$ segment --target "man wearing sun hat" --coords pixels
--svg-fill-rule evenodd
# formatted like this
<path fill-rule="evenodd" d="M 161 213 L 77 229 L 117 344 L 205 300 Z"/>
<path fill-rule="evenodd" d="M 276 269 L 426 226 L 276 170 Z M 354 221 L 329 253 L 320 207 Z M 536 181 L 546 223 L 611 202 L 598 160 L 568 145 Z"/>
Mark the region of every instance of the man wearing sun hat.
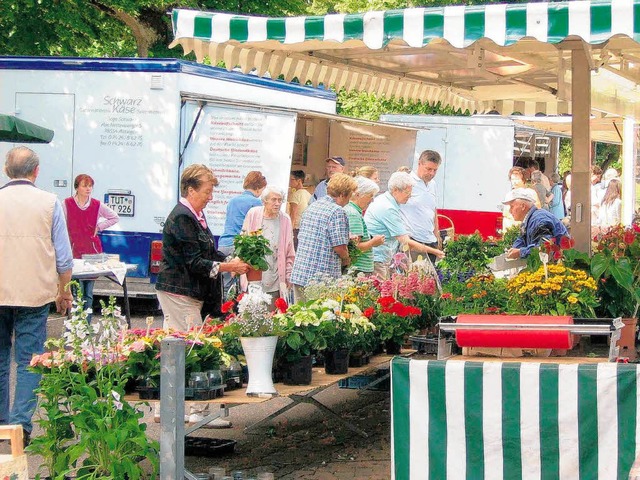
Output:
<path fill-rule="evenodd" d="M 319 182 L 314 191 L 314 192 L 309 201 L 309 205 L 327 195 L 327 183 L 332 176 L 337 173 L 344 173 L 345 163 L 343 158 L 339 156 L 333 156 L 326 159 L 326 178 Z"/>
<path fill-rule="evenodd" d="M 525 188 L 517 188 L 508 192 L 503 204 L 509 206 L 509 211 L 516 221 L 522 221 L 520 235 L 513 244 L 512 248 L 507 251 L 507 258 L 525 258 L 529 255 L 532 248 L 540 246 L 543 241 L 553 239 L 559 244 L 561 238 L 568 235 L 567 229 L 553 214 L 546 210 L 537 208 L 534 204 L 536 200 L 530 190 Z"/>

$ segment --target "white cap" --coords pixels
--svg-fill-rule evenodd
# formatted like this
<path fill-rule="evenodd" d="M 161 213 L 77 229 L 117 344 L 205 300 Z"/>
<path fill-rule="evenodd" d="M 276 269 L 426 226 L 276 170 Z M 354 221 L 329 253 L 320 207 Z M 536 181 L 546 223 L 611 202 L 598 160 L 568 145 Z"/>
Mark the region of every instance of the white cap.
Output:
<path fill-rule="evenodd" d="M 608 168 L 603 175 L 603 181 L 607 182 L 615 178 L 619 177 L 617 170 L 613 168 Z"/>
<path fill-rule="evenodd" d="M 513 201 L 518 199 L 530 202 L 534 204 L 536 203 L 536 199 L 534 196 L 534 192 L 529 189 L 525 188 L 516 188 L 508 192 L 505 198 L 502 202 L 504 204 L 508 204 Z"/>

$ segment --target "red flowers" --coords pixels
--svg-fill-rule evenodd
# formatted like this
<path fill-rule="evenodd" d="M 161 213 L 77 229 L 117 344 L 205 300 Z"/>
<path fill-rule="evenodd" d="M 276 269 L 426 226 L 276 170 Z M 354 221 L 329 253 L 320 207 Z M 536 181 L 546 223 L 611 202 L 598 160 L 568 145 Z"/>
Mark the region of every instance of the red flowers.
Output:
<path fill-rule="evenodd" d="M 371 319 L 375 312 L 375 308 L 373 307 L 368 307 L 363 311 L 363 315 L 369 319 Z"/>
<path fill-rule="evenodd" d="M 221 312 L 224 313 L 228 313 L 232 311 L 235 305 L 235 302 L 231 300 L 222 304 L 221 308 Z"/>
<path fill-rule="evenodd" d="M 390 313 L 400 317 L 416 316 L 421 314 L 421 309 L 413 306 L 405 305 L 401 302 L 397 301 L 392 297 L 380 297 L 377 302 L 381 305 L 381 313 Z"/>
<path fill-rule="evenodd" d="M 572 238 L 567 236 L 563 236 L 560 241 L 560 246 L 561 248 L 566 250 L 567 249 L 573 248 L 575 244 L 575 240 Z"/>
<path fill-rule="evenodd" d="M 275 307 L 277 308 L 280 313 L 284 313 L 287 311 L 288 307 L 287 301 L 280 297 L 281 298 L 276 299 L 275 303 Z"/>
<path fill-rule="evenodd" d="M 623 236 L 623 238 L 624 242 L 628 245 L 630 245 L 634 243 L 636 236 L 635 231 L 631 230 L 626 230 Z M 635 229 L 635 224 L 634 227 Z"/>

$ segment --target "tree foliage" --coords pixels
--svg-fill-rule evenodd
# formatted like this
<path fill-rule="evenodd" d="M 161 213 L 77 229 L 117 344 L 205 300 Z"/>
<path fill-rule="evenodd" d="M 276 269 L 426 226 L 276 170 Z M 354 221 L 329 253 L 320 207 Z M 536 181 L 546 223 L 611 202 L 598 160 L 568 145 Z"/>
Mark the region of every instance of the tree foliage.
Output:
<path fill-rule="evenodd" d="M 5 55 L 48 56 L 52 55 L 125 57 L 130 56 L 161 56 L 182 57 L 180 49 L 171 50 L 167 48 L 172 39 L 171 23 L 167 12 L 176 7 L 275 16 L 304 14 L 308 8 L 304 0 L 280 0 L 276 1 L 245 0 L 108 0 L 4 0 L 0 24 L 3 33 L 0 37 L 0 51 Z"/>
<path fill-rule="evenodd" d="M 338 91 L 337 106 L 337 113 L 341 115 L 375 121 L 379 120 L 380 116 L 384 114 L 410 114 L 453 115 L 469 115 L 468 111 L 457 110 L 449 106 L 443 106 L 439 103 L 435 104 L 430 104 L 425 102 L 407 101 L 401 99 L 381 97 L 377 97 L 373 94 L 353 91 L 348 93 L 345 89 Z"/>

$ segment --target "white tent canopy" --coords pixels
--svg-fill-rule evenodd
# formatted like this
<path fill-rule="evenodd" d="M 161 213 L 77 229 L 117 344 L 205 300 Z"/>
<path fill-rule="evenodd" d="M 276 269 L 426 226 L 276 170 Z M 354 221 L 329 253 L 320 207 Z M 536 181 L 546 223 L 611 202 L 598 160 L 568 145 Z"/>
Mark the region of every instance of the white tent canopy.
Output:
<path fill-rule="evenodd" d="M 571 113 L 574 145 L 574 211 L 585 212 L 574 215 L 572 231 L 582 249 L 589 249 L 589 160 L 590 118 L 602 119 L 611 130 L 611 119 L 640 118 L 640 0 L 581 0 L 565 2 L 425 8 L 307 17 L 267 18 L 177 9 L 172 12 L 175 39 L 171 46 L 181 45 L 187 53 L 193 51 L 200 62 L 208 56 L 213 64 L 222 60 L 229 69 L 238 67 L 244 72 L 327 86 L 442 104 L 477 113 L 551 115 Z"/>

